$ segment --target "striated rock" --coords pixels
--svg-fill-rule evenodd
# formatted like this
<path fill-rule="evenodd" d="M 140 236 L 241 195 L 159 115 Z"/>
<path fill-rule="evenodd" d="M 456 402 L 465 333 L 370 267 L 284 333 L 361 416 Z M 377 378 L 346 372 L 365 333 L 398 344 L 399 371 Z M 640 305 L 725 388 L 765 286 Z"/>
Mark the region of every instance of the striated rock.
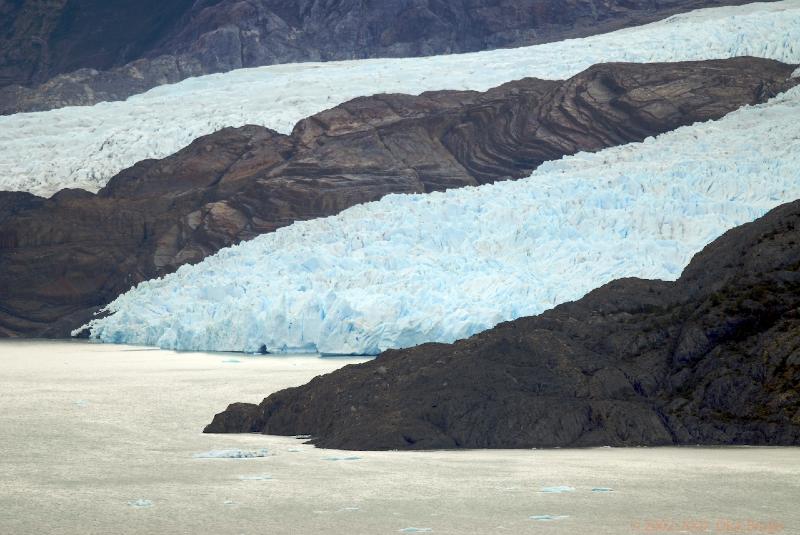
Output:
<path fill-rule="evenodd" d="M 461 0 L 448 2 L 400 0 L 368 3 L 352 0 L 331 3 L 318 0 L 291 2 L 272 0 L 181 0 L 162 2 L 151 0 L 112 2 L 99 0 L 19 0 L 0 2 L 0 114 L 45 110 L 71 105 L 88 105 L 102 101 L 123 99 L 156 86 L 194 76 L 239 68 L 291 62 L 430 55 L 534 44 L 594 34 L 661 19 L 675 13 L 702 7 L 745 4 L 750 0 L 650 0 L 642 2 L 585 0 Z"/>
<path fill-rule="evenodd" d="M 715 119 L 743 105 L 761 102 L 799 82 L 788 78 L 794 68 L 768 59 L 740 58 L 727 60 L 665 64 L 610 64 L 596 66 L 564 82 L 525 79 L 483 93 L 443 91 L 418 96 L 386 95 L 357 99 L 299 122 L 290 137 L 259 127 L 228 128 L 199 140 L 165 160 L 146 160 L 117 175 L 96 195 L 68 189 L 47 200 L 26 194 L 0 192 L 0 333 L 9 336 L 64 336 L 87 321 L 94 312 L 137 283 L 172 272 L 183 264 L 197 262 L 220 249 L 301 220 L 331 215 L 356 204 L 376 200 L 389 193 L 420 193 L 528 176 L 540 163 L 582 150 L 592 151 L 653 136 L 696 121 Z"/>
<path fill-rule="evenodd" d="M 800 445 L 800 313 L 800 200 L 777 208 L 756 222 L 731 230 L 696 256 L 676 283 L 622 278 L 598 289 L 576 302 L 565 304 L 543 314 L 506 323 L 455 344 L 428 344 L 405 350 L 388 350 L 369 363 L 348 366 L 304 385 L 275 393 L 258 405 L 236 403 L 216 416 L 204 432 L 259 432 L 282 435 L 311 435 L 314 445 L 357 450 L 457 448 L 504 448 L 715 444 Z"/>

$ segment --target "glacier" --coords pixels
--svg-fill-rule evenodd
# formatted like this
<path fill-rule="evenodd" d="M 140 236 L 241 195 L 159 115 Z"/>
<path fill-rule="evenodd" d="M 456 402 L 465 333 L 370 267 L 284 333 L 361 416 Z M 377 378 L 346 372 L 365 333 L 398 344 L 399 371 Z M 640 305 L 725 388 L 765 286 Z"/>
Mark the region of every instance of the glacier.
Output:
<path fill-rule="evenodd" d="M 107 306 L 110 316 L 89 323 L 91 337 L 106 342 L 153 345 L 168 349 L 261 352 L 319 352 L 329 354 L 367 354 L 434 341 L 451 342 L 492 327 L 499 322 L 536 314 L 577 297 L 613 279 L 630 276 L 674 280 L 697 251 L 728 229 L 756 219 L 775 206 L 800 197 L 800 85 L 762 105 L 742 108 L 717 121 L 694 124 L 645 141 L 591 153 L 582 153 L 542 165 L 529 178 L 423 195 L 390 195 L 376 202 L 356 206 L 332 217 L 297 223 L 224 250 L 196 265 L 183 267 L 166 278 L 144 282 Z"/>
<path fill-rule="evenodd" d="M 279 65 L 235 71 L 189 79 L 176 84 L 159 87 L 125 101 L 0 117 L 0 189 L 22 191 L 48 196 L 63 188 L 81 188 L 95 192 L 118 172 L 146 158 L 164 158 L 196 139 L 225 127 L 257 124 L 288 134 L 297 121 L 356 97 L 391 92 L 418 94 L 427 90 L 457 89 L 483 91 L 506 82 L 526 77 L 560 79 L 569 77 L 597 63 L 613 61 L 646 62 L 712 59 L 749 55 L 770 58 L 789 63 L 800 63 L 800 0 L 703 9 L 679 15 L 655 23 L 590 37 L 521 48 L 423 58 L 385 59 Z"/>

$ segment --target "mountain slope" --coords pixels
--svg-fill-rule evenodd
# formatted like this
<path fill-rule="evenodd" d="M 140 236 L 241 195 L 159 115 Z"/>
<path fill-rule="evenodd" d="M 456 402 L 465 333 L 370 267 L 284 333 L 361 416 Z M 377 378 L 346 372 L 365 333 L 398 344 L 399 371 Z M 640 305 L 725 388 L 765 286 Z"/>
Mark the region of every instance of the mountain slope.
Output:
<path fill-rule="evenodd" d="M 167 2 L 132 0 L 109 2 L 102 0 L 17 0 L 0 4 L 0 87 L 11 86 L 0 93 L 1 113 L 43 110 L 71 105 L 84 105 L 106 100 L 118 100 L 165 83 L 173 83 L 190 76 L 279 63 L 381 57 L 417 56 L 525 45 L 589 35 L 664 18 L 672 14 L 701 7 L 742 4 L 742 0 L 675 0 L 638 2 L 585 0 L 450 0 L 395 0 L 382 2 L 302 0 L 174 0 Z"/>
<path fill-rule="evenodd" d="M 229 126 L 260 125 L 288 135 L 299 120 L 359 96 L 386 92 L 418 94 L 424 91 L 448 89 L 485 91 L 500 84 L 528 77 L 564 80 L 597 63 L 616 61 L 627 62 L 681 61 L 746 56 L 765 57 L 791 63 L 800 63 L 800 0 L 786 0 L 781 2 L 704 10 L 677 16 L 655 24 L 592 37 L 525 48 L 426 58 L 342 62 L 265 67 L 191 79 L 178 84 L 162 87 L 122 102 L 28 114 L 0 117 L 0 189 L 30 192 L 47 197 L 64 188 L 81 188 L 94 192 L 103 187 L 112 176 L 142 160 L 165 157 L 190 144 L 195 139 Z"/>
<path fill-rule="evenodd" d="M 185 263 L 195 263 L 222 248 L 299 221 L 332 215 L 356 204 L 376 200 L 389 193 L 427 192 L 523 177 L 543 161 L 583 150 L 595 150 L 645 138 L 693 122 L 717 118 L 743 105 L 758 103 L 800 81 L 787 79 L 794 67 L 768 60 L 737 58 L 729 60 L 671 64 L 615 64 L 596 66 L 564 82 L 527 79 L 482 94 L 471 92 L 439 92 L 416 97 L 389 95 L 359 99 L 299 123 L 290 137 L 257 126 L 224 130 L 200 140 L 165 161 L 144 161 L 113 178 L 97 196 L 78 190 L 65 190 L 47 200 L 23 194 L 0 194 L 0 232 L 0 324 L 7 334 L 60 336 L 89 319 L 89 314 L 138 282 L 168 273 Z M 397 340 L 342 341 L 336 334 L 330 351 L 373 351 Z M 294 341 L 267 341 L 255 332 L 253 338 L 227 349 L 293 346 Z M 414 214 L 394 207 L 391 216 L 399 222 Z M 483 325 L 462 320 L 453 323 L 459 331 Z M 312 241 L 298 237 L 285 251 Z M 421 335 L 416 326 L 409 331 L 410 341 Z M 311 347 L 316 340 L 302 339 L 300 348 Z M 435 240 L 438 235 L 433 226 L 426 234 Z M 385 243 L 369 235 L 365 243 Z M 330 345 L 321 339 L 320 350 Z M 277 258 L 275 268 L 284 272 Z M 332 245 L 339 241 L 322 238 Z"/>
<path fill-rule="evenodd" d="M 452 345 L 428 344 L 406 350 L 387 351 L 371 362 L 346 367 L 302 386 L 272 394 L 259 405 L 235 404 L 216 416 L 205 432 L 260 432 L 283 435 L 310 435 L 319 447 L 353 449 L 511 448 L 703 444 L 800 445 L 800 316 L 800 200 L 777 208 L 759 220 L 727 232 L 694 258 L 677 282 L 631 279 L 616 280 L 573 303 L 564 304 L 537 317 L 517 319 Z"/>
<path fill-rule="evenodd" d="M 318 351 L 328 353 L 369 353 L 431 341 L 455 341 L 504 321 L 535 313 L 576 298 L 597 285 L 621 276 L 676 278 L 693 253 L 727 229 L 751 220 L 783 201 L 800 196 L 797 116 L 800 92 L 797 88 L 767 105 L 739 110 L 719 121 L 693 125 L 652 140 L 545 164 L 527 179 L 424 195 L 392 195 L 376 203 L 353 207 L 336 217 L 299 223 L 224 251 L 162 280 L 143 283 L 111 305 L 113 315 L 96 323 L 92 333 L 104 341 L 148 344 L 170 348 L 219 350 Z M 618 68 L 633 70 L 625 96 L 612 97 L 606 114 L 582 108 L 592 95 L 613 96 L 615 84 L 600 84 L 577 93 L 584 103 L 568 100 L 534 111 L 529 147 L 536 146 L 536 138 L 573 125 L 569 113 L 552 126 L 540 129 L 538 119 L 573 110 L 595 127 L 618 124 L 602 119 L 622 113 L 620 124 L 643 126 L 639 119 L 649 112 L 678 116 L 691 123 L 688 102 L 720 104 L 722 94 L 755 65 L 729 76 L 716 69 L 723 65 L 750 65 L 748 60 L 702 63 L 725 82 L 704 88 L 683 69 L 692 64 L 675 64 L 673 83 L 661 85 L 687 97 L 686 86 L 695 87 L 695 99 L 652 102 L 639 108 L 630 101 L 648 94 L 650 89 L 629 87 L 647 71 L 663 77 L 668 71 L 664 65 L 598 66 L 575 79 Z M 309 181 L 280 179 L 275 205 L 258 218 L 288 213 L 301 192 L 319 190 L 347 192 L 370 173 L 358 174 L 340 158 L 329 167 L 298 156 L 294 160 L 307 168 Z M 480 170 L 486 156 L 508 157 L 503 145 L 482 145 L 476 135 L 472 160 Z M 324 137 L 320 154 L 361 156 L 344 136 L 342 145 Z M 409 145 L 406 149 L 426 164 L 429 147 Z M 243 221 L 248 213 L 244 202 L 225 205 Z M 325 195 L 310 206 L 329 208 L 336 197 Z M 488 127 L 460 129 L 484 134 Z M 406 136 L 388 138 L 400 146 Z M 261 198 L 248 188 L 246 198 Z M 583 128 L 573 129 L 582 138 Z"/>

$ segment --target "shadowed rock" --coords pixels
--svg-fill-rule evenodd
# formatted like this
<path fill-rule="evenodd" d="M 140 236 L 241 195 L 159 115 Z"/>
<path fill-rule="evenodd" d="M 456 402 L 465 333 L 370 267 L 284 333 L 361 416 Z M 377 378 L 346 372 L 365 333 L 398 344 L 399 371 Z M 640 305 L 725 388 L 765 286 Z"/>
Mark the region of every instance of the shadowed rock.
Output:
<path fill-rule="evenodd" d="M 164 160 L 146 160 L 118 174 L 96 196 L 80 190 L 64 190 L 48 200 L 22 193 L 0 193 L 0 333 L 8 336 L 64 336 L 87 321 L 96 310 L 141 281 L 167 274 L 184 264 L 197 262 L 220 249 L 301 220 L 333 215 L 356 204 L 376 200 L 389 193 L 421 193 L 525 177 L 541 163 L 583 150 L 590 151 L 639 140 L 694 122 L 719 118 L 743 105 L 761 102 L 799 82 L 787 79 L 794 68 L 768 59 L 741 58 L 726 60 L 664 64 L 610 64 L 595 66 L 564 82 L 524 79 L 483 93 L 444 91 L 417 96 L 388 95 L 360 98 L 299 122 L 290 137 L 256 126 L 226 129 L 200 139 Z"/>
<path fill-rule="evenodd" d="M 0 2 L 0 114 L 45 110 L 71 105 L 87 105 L 109 100 L 120 100 L 162 84 L 173 83 L 192 76 L 279 63 L 353 59 L 371 57 L 402 57 L 473 51 L 502 47 L 528 45 L 594 34 L 661 19 L 670 15 L 702 7 L 745 4 L 751 0 L 649 0 L 645 1 L 553 0 L 397 0 L 376 2 L 303 0 L 299 1 L 269 0 L 123 0 L 17 0 Z"/>
<path fill-rule="evenodd" d="M 310 435 L 317 446 L 361 450 L 453 448 L 509 448 L 705 444 L 800 445 L 800 251 L 800 200 L 781 206 L 755 222 L 729 231 L 696 256 L 676 283 L 625 278 L 605 285 L 578 301 L 561 305 L 543 314 L 506 323 L 455 344 L 427 344 L 410 349 L 385 351 L 375 361 L 346 367 L 302 386 L 277 392 L 258 405 L 236 403 L 216 416 L 205 432 L 258 432 L 281 435 Z"/>

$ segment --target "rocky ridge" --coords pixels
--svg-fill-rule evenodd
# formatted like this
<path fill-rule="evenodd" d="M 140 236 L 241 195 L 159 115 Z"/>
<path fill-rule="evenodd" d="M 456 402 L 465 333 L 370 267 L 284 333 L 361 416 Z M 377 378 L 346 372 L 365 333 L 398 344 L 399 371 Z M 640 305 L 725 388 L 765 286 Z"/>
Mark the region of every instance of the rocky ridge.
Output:
<path fill-rule="evenodd" d="M 332 3 L 315 0 L 292 2 L 273 0 L 214 0 L 158 2 L 151 0 L 106 3 L 100 0 L 15 0 L 0 3 L 0 115 L 123 99 L 159 85 L 177 82 L 188 77 L 278 63 L 443 54 L 528 45 L 600 33 L 662 19 L 676 13 L 704 7 L 746 4 L 749 0 L 678 0 L 634 2 L 587 0 L 540 0 L 466 1 L 448 2 L 399 0 L 367 4 L 353 0 Z"/>

